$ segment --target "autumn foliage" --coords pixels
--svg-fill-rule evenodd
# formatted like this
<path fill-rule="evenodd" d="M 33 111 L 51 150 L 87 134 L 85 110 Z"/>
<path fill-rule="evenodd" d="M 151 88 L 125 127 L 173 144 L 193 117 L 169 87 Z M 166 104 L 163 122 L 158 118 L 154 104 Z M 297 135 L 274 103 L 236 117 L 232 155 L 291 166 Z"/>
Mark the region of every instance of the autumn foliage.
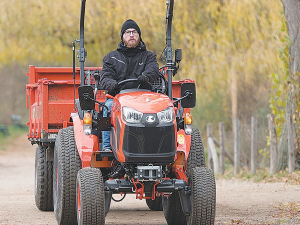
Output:
<path fill-rule="evenodd" d="M 281 30 L 282 23 L 280 16 L 282 5 L 280 0 L 265 1 L 261 0 L 175 0 L 173 31 L 173 48 L 181 48 L 183 52 L 183 59 L 181 65 L 181 69 L 175 79 L 191 78 L 195 80 L 197 85 L 197 105 L 193 112 L 197 126 L 204 128 L 206 123 L 224 121 L 228 129 L 231 127 L 231 99 L 230 95 L 231 73 L 236 73 L 238 80 L 238 114 L 241 119 L 250 121 L 250 116 L 259 116 L 264 118 L 269 110 L 269 97 L 271 85 L 269 75 L 274 73 L 279 74 L 282 62 L 277 54 L 281 43 L 280 39 L 285 35 Z M 79 39 L 79 28 L 80 6 L 81 0 L 55 0 L 51 1 L 43 0 L 11 0 L 0 2 L 0 65 L 1 69 L 0 84 L 1 96 L 6 96 L 0 100 L 1 108 L 0 123 L 7 123 L 7 116 L 13 113 L 25 116 L 27 112 L 25 105 L 25 87 L 26 79 L 25 74 L 30 63 L 36 66 L 72 66 L 71 43 L 75 38 Z M 87 0 L 85 28 L 85 40 L 88 53 L 87 66 L 101 66 L 104 55 L 108 52 L 115 49 L 120 39 L 120 29 L 123 22 L 129 18 L 135 19 L 141 28 L 143 39 L 148 49 L 156 53 L 159 59 L 165 44 L 165 0 Z"/>

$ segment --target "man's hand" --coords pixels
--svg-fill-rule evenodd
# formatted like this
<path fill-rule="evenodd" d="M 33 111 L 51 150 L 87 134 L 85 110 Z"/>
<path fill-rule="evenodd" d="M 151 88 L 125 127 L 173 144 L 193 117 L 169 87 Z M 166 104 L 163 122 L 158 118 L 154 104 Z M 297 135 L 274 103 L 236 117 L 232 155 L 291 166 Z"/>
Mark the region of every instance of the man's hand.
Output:
<path fill-rule="evenodd" d="M 142 84 L 149 82 L 149 78 L 145 75 L 142 73 L 142 75 L 141 75 L 137 78 L 139 83 Z"/>
<path fill-rule="evenodd" d="M 110 85 L 109 90 L 112 91 L 116 91 L 118 88 L 118 84 L 116 80 L 114 83 L 113 81 Z"/>

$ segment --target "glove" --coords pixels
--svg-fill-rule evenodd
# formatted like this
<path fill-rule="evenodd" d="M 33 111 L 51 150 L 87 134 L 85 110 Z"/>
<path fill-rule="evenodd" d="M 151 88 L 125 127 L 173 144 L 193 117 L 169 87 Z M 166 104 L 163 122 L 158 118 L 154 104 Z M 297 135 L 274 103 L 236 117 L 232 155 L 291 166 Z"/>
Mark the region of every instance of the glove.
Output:
<path fill-rule="evenodd" d="M 108 90 L 111 91 L 116 91 L 118 88 L 118 84 L 115 80 L 115 82 L 112 82 L 109 86 Z"/>
<path fill-rule="evenodd" d="M 140 84 L 143 84 L 149 82 L 149 78 L 145 75 L 142 73 L 142 75 L 140 75 L 137 79 Z"/>

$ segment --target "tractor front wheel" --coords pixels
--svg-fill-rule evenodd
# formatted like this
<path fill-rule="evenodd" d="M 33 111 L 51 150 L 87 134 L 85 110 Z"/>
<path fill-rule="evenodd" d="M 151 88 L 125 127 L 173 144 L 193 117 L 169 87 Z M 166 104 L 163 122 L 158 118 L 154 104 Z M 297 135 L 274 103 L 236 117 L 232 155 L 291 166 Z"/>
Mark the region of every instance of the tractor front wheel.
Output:
<path fill-rule="evenodd" d="M 35 163 L 35 202 L 38 209 L 42 211 L 53 211 L 53 161 L 47 161 L 47 157 L 46 156 L 47 152 L 46 151 L 53 151 L 53 149 L 49 149 L 47 150 L 46 147 L 39 145 L 36 150 Z"/>
<path fill-rule="evenodd" d="M 146 199 L 146 203 L 149 209 L 153 211 L 162 211 L 163 209 L 162 202 L 162 198 L 163 197 L 159 196 L 157 197 L 153 200 L 150 199 Z"/>
<path fill-rule="evenodd" d="M 189 177 L 189 184 L 191 187 L 191 195 L 190 199 L 191 209 L 189 220 L 190 220 L 190 225 L 213 225 L 215 218 L 216 196 L 216 189 L 215 178 L 212 170 L 204 167 L 197 167 L 192 169 L 191 168 L 191 173 Z"/>
<path fill-rule="evenodd" d="M 105 201 L 104 186 L 102 174 L 99 169 L 89 167 L 79 170 L 77 177 L 76 193 L 77 219 L 79 225 L 84 225 L 86 224 L 91 225 L 105 225 Z"/>
<path fill-rule="evenodd" d="M 186 217 L 183 211 L 180 199 L 179 193 L 178 191 L 174 191 L 169 197 L 163 197 L 163 207 L 164 215 L 168 225 L 185 225 L 187 224 Z"/>
<path fill-rule="evenodd" d="M 54 153 L 53 194 L 54 204 L 54 210 L 57 222 L 59 225 L 66 224 L 77 224 L 76 207 L 76 181 L 77 173 L 81 168 L 81 161 L 75 144 L 74 133 L 73 127 L 68 127 L 60 130 L 57 137 L 55 144 Z"/>

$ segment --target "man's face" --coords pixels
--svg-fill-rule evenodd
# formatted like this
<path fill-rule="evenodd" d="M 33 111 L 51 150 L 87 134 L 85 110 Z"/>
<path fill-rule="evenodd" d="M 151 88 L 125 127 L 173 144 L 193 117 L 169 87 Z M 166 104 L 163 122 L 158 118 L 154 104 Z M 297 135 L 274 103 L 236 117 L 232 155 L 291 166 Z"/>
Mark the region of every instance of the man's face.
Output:
<path fill-rule="evenodd" d="M 123 41 L 124 45 L 128 47 L 129 48 L 134 48 L 138 46 L 140 39 L 138 32 L 134 29 L 130 28 L 126 30 L 123 35 Z"/>

